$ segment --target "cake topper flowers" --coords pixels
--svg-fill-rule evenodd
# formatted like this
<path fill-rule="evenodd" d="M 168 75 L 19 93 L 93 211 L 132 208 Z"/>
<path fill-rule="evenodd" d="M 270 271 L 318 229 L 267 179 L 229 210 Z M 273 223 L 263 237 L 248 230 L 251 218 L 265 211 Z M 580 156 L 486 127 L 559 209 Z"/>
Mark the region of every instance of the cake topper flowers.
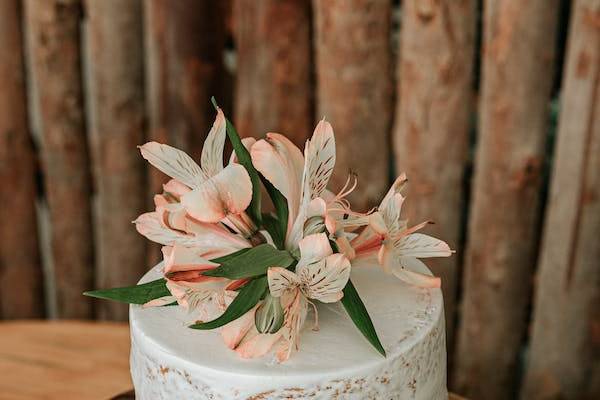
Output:
<path fill-rule="evenodd" d="M 381 354 L 385 353 L 365 306 L 351 281 L 351 268 L 360 268 L 366 259 L 409 284 L 428 288 L 441 286 L 438 278 L 422 274 L 421 258 L 450 256 L 452 252 L 445 242 L 418 232 L 427 222 L 412 226 L 400 216 L 405 197 L 400 192 L 406 181 L 404 174 L 396 180 L 378 207 L 366 212 L 353 211 L 346 197 L 357 187 L 357 178 L 352 175 L 337 194 L 327 189 L 336 161 L 334 131 L 324 118 L 317 125 L 303 152 L 283 135 L 270 133 L 258 141 L 248 138 L 242 140 L 213 100 L 218 115 L 204 143 L 199 165 L 185 153 L 168 145 L 151 142 L 140 146 L 141 154 L 148 162 L 171 178 L 154 198 L 155 210 L 141 215 L 134 222 L 139 233 L 163 246 L 162 278 L 136 286 L 90 291 L 86 295 L 151 307 L 175 304 L 187 310 L 193 319 L 190 328 L 203 330 L 218 329 L 226 345 L 244 358 L 261 357 L 273 351 L 278 361 L 285 362 L 299 347 L 299 337 L 311 311 L 314 315 L 314 329 L 318 331 L 318 303 L 341 303 L 361 333 Z M 265 188 L 274 206 L 274 212 L 264 212 L 261 205 L 261 185 Z M 224 166 L 224 146 L 227 137 L 235 151 Z"/>

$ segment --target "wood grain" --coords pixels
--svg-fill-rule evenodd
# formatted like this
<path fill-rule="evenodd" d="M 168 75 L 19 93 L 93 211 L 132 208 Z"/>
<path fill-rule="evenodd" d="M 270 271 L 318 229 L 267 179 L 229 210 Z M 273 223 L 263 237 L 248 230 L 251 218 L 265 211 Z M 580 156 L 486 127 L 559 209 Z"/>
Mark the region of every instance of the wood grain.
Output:
<path fill-rule="evenodd" d="M 21 3 L 17 0 L 0 1 L 0 78 L 2 85 L 0 92 L 0 182 L 0 221 L 4 221 L 0 226 L 0 318 L 17 318 L 40 317 L 44 315 L 43 282 L 37 227 L 35 203 L 37 195 L 36 170 L 37 166 L 30 135 L 27 117 L 23 42 L 21 20 Z"/>
<path fill-rule="evenodd" d="M 317 91 L 317 119 L 326 118 L 333 126 L 337 144 L 337 159 L 331 186 L 335 192 L 342 186 L 351 170 L 358 174 L 359 184 L 357 191 L 349 197 L 355 209 L 364 210 L 378 203 L 387 189 L 389 181 L 389 152 L 392 109 L 393 78 L 391 60 L 391 2 L 374 0 L 361 0 L 339 1 L 315 0 L 313 4 L 314 11 Z"/>
<path fill-rule="evenodd" d="M 148 121 L 148 139 L 171 145 L 189 153 L 195 160 L 199 160 L 204 140 L 215 118 L 215 112 L 210 102 L 210 96 L 223 97 L 225 75 L 223 65 L 223 53 L 225 37 L 225 12 L 226 2 L 195 0 L 144 0 L 144 20 L 146 59 L 146 94 Z M 162 184 L 166 182 L 165 175 L 153 168 L 149 168 L 149 207 L 153 194 L 162 192 Z M 160 247 L 156 245 L 149 245 L 148 263 L 152 265 L 160 260 Z"/>
<path fill-rule="evenodd" d="M 91 301 L 82 296 L 82 292 L 93 286 L 93 238 L 91 220 L 91 190 L 92 186 L 84 112 L 80 26 L 82 17 L 81 2 L 74 0 L 26 0 L 26 18 L 30 44 L 29 48 L 34 82 L 37 89 L 39 110 L 43 137 L 41 151 L 46 194 L 50 212 L 52 255 L 56 286 L 58 316 L 66 318 L 84 318 L 92 316 Z"/>
<path fill-rule="evenodd" d="M 459 332 L 454 384 L 454 390 L 475 399 L 512 399 L 517 389 L 517 362 L 523 339 L 526 334 L 526 321 L 539 235 L 540 198 L 550 95 L 553 75 L 554 46 L 549 46 L 555 39 L 558 10 L 558 1 L 539 0 L 524 2 L 517 0 L 489 0 L 484 3 L 484 19 L 483 58 L 478 138 L 465 264 L 462 324 Z"/>
<path fill-rule="evenodd" d="M 458 269 L 462 252 L 459 244 L 461 235 L 462 211 L 464 207 L 463 183 L 469 148 L 469 137 L 473 107 L 473 90 L 472 79 L 475 42 L 476 2 L 472 0 L 445 0 L 433 4 L 431 8 L 424 8 L 422 2 L 404 2 L 402 13 L 402 32 L 399 51 L 397 89 L 396 124 L 394 130 L 394 143 L 396 171 L 406 171 L 409 181 L 407 188 L 408 199 L 403 207 L 404 214 L 413 224 L 432 219 L 436 223 L 429 228 L 429 233 L 446 241 L 458 252 L 455 256 L 443 259 L 432 259 L 427 262 L 435 275 L 441 277 L 444 297 L 448 351 L 451 355 L 454 341 L 454 325 L 457 291 Z"/>
<path fill-rule="evenodd" d="M 313 111 L 312 56 L 310 0 L 268 0 L 264 1 L 244 0 L 234 1 L 233 16 L 237 57 L 235 109 L 235 121 L 237 130 L 244 136 L 262 137 L 268 132 L 278 132 L 284 134 L 303 150 L 306 139 L 312 134 L 314 116 Z"/>
<path fill-rule="evenodd" d="M 579 399 L 600 399 L 600 149 L 600 0 L 584 0 L 574 3 L 567 57 L 555 160 L 543 242 L 541 247 L 529 362 L 521 394 L 522 400 Z"/>
<path fill-rule="evenodd" d="M 92 147 L 98 202 L 98 232 L 96 287 L 103 288 L 134 285 L 146 270 L 146 240 L 137 233 L 131 222 L 145 210 L 145 163 L 135 147 L 144 143 L 144 97 L 142 7 L 141 0 L 105 0 L 87 2 L 89 50 L 92 55 L 89 61 L 91 86 L 90 91 Z M 127 320 L 128 306 L 114 302 L 97 302 L 96 314 L 101 319 Z"/>
<path fill-rule="evenodd" d="M 129 371 L 129 330 L 126 324 L 78 322 L 35 322 L 0 322 L 0 377 L 0 397 L 9 400 L 57 399 L 64 400 L 105 400 L 132 387 Z"/>

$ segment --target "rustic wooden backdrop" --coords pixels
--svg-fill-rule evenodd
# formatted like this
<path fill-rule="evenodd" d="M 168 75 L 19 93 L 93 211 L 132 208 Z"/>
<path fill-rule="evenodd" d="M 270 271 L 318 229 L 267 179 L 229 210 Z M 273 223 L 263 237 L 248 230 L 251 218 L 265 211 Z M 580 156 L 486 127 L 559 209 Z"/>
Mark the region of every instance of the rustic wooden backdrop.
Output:
<path fill-rule="evenodd" d="M 126 307 L 81 297 L 87 288 L 132 284 L 158 257 L 159 252 L 136 233 L 130 221 L 151 206 L 151 197 L 165 178 L 146 167 L 134 146 L 153 139 L 180 147 L 197 157 L 213 116 L 208 97 L 216 95 L 243 135 L 260 136 L 269 131 L 283 131 L 301 146 L 321 115 L 332 121 L 338 140 L 338 163 L 333 185 L 339 185 L 349 168 L 357 172 L 361 185 L 352 202 L 361 209 L 378 202 L 395 173 L 406 170 L 410 176 L 408 213 L 415 222 L 429 217 L 438 222 L 429 231 L 449 241 L 458 255 L 430 263 L 444 281 L 451 388 L 473 399 L 600 399 L 600 0 L 227 0 L 0 0 L 0 318 L 72 318 L 127 319 Z"/>

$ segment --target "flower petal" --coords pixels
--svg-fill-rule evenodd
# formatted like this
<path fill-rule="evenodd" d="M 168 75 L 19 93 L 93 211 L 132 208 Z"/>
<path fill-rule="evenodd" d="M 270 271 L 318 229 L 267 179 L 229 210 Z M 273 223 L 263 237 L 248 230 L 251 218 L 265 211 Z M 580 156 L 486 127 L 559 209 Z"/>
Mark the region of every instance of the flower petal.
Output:
<path fill-rule="evenodd" d="M 246 337 L 236 349 L 236 352 L 240 357 L 245 359 L 262 357 L 270 351 L 275 344 L 282 336 L 281 329 L 279 332 L 272 334 L 261 334 L 254 328 Z"/>
<path fill-rule="evenodd" d="M 250 153 L 253 146 L 256 142 L 256 139 L 252 137 L 246 137 L 241 139 L 242 144 Z M 233 151 L 230 156 L 229 162 L 228 164 L 238 163 L 237 155 L 236 155 L 235 151 Z"/>
<path fill-rule="evenodd" d="M 202 222 L 213 223 L 221 221 L 228 214 L 238 214 L 245 210 L 250 203 L 252 196 L 252 184 L 249 176 L 244 167 L 238 164 L 231 164 L 216 175 L 207 180 L 197 188 L 186 194 L 181 199 L 182 203 L 190 215 Z"/>
<path fill-rule="evenodd" d="M 343 290 L 347 283 L 350 276 L 350 272 L 351 268 L 349 260 L 341 253 L 331 255 L 319 262 L 300 267 L 296 270 L 303 284 L 302 286 L 306 297 L 328 303 L 339 301 L 343 296 Z"/>
<path fill-rule="evenodd" d="M 300 240 L 298 244 L 301 256 L 297 266 L 297 270 L 302 266 L 310 264 L 321 260 L 333 253 L 328 237 L 325 233 L 314 234 L 309 235 Z"/>
<path fill-rule="evenodd" d="M 408 267 L 408 262 L 414 265 L 415 261 L 422 264 L 423 263 L 416 259 L 412 259 L 411 261 L 403 259 L 403 260 L 395 266 L 393 267 L 392 272 L 396 277 L 405 282 L 412 285 L 425 288 L 441 288 L 441 279 L 437 277 L 413 271 Z M 420 269 L 424 267 L 418 268 Z"/>
<path fill-rule="evenodd" d="M 266 139 L 259 140 L 252 146 L 251 153 L 252 160 L 255 167 L 287 200 L 288 206 L 288 231 L 289 231 L 298 213 L 299 206 L 300 202 L 302 178 L 304 163 L 304 158 L 300 150 L 289 140 L 285 136 L 275 133 L 268 133 Z"/>
<path fill-rule="evenodd" d="M 280 297 L 287 291 L 296 288 L 300 283 L 300 279 L 295 273 L 284 268 L 278 267 L 270 267 L 267 271 L 269 291 L 273 297 Z"/>
<path fill-rule="evenodd" d="M 403 237 L 398 246 L 398 250 L 402 256 L 421 258 L 438 257 L 446 257 L 451 256 L 452 252 L 448 244 L 431 236 L 419 233 L 414 233 Z"/>
<path fill-rule="evenodd" d="M 193 189 L 199 186 L 203 181 L 207 179 L 206 175 L 193 159 L 184 152 L 173 147 L 155 142 L 148 142 L 140 147 L 141 155 L 155 167 L 170 177 L 175 179 Z"/>
<path fill-rule="evenodd" d="M 209 261 L 199 256 L 195 250 L 175 244 L 165 259 L 165 265 L 164 270 L 165 274 L 186 271 L 203 271 L 213 269 L 219 265 L 219 264 Z"/>
<path fill-rule="evenodd" d="M 235 349 L 242 340 L 254 325 L 254 318 L 256 310 L 258 306 L 256 306 L 237 319 L 223 326 L 221 330 L 221 335 L 226 346 L 231 349 Z"/>
<path fill-rule="evenodd" d="M 300 207 L 298 214 L 286 241 L 286 247 L 293 250 L 302 236 L 304 223 L 306 219 L 308 205 L 314 199 L 321 196 L 325 190 L 334 168 L 336 158 L 335 147 L 335 141 L 332 127 L 327 121 L 321 120 L 316 127 L 312 137 L 306 144 L 304 153 L 305 155 L 305 161 L 302 179 L 302 191 Z"/>
<path fill-rule="evenodd" d="M 226 122 L 225 117 L 220 107 L 217 111 L 217 115 L 212 127 L 208 134 L 203 146 L 201 157 L 201 165 L 202 169 L 207 176 L 211 177 L 219 173 L 223 168 L 223 153 L 226 134 Z"/>

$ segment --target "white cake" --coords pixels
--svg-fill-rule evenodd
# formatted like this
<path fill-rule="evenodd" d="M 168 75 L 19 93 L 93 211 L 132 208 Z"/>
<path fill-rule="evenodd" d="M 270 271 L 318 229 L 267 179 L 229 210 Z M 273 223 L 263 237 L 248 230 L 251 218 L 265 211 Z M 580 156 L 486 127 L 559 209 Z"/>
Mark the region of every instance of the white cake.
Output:
<path fill-rule="evenodd" d="M 131 369 L 137 400 L 182 399 L 209 399 L 213 400 L 248 399 L 256 400 L 279 399 L 393 399 L 446 400 L 446 358 L 443 301 L 440 289 L 423 289 L 408 285 L 381 271 L 379 267 L 353 268 L 352 279 L 369 312 L 387 353 L 386 359 L 378 354 L 356 329 L 340 303 L 329 305 L 319 304 L 320 332 L 311 332 L 311 322 L 306 324 L 301 339 L 301 350 L 284 363 L 278 364 L 270 355 L 261 359 L 243 360 L 223 344 L 218 332 L 193 330 L 187 327 L 192 317 L 181 307 L 142 308 L 134 305 L 130 307 L 131 345 Z M 143 283 L 160 277 L 158 266 L 143 278 Z"/>

